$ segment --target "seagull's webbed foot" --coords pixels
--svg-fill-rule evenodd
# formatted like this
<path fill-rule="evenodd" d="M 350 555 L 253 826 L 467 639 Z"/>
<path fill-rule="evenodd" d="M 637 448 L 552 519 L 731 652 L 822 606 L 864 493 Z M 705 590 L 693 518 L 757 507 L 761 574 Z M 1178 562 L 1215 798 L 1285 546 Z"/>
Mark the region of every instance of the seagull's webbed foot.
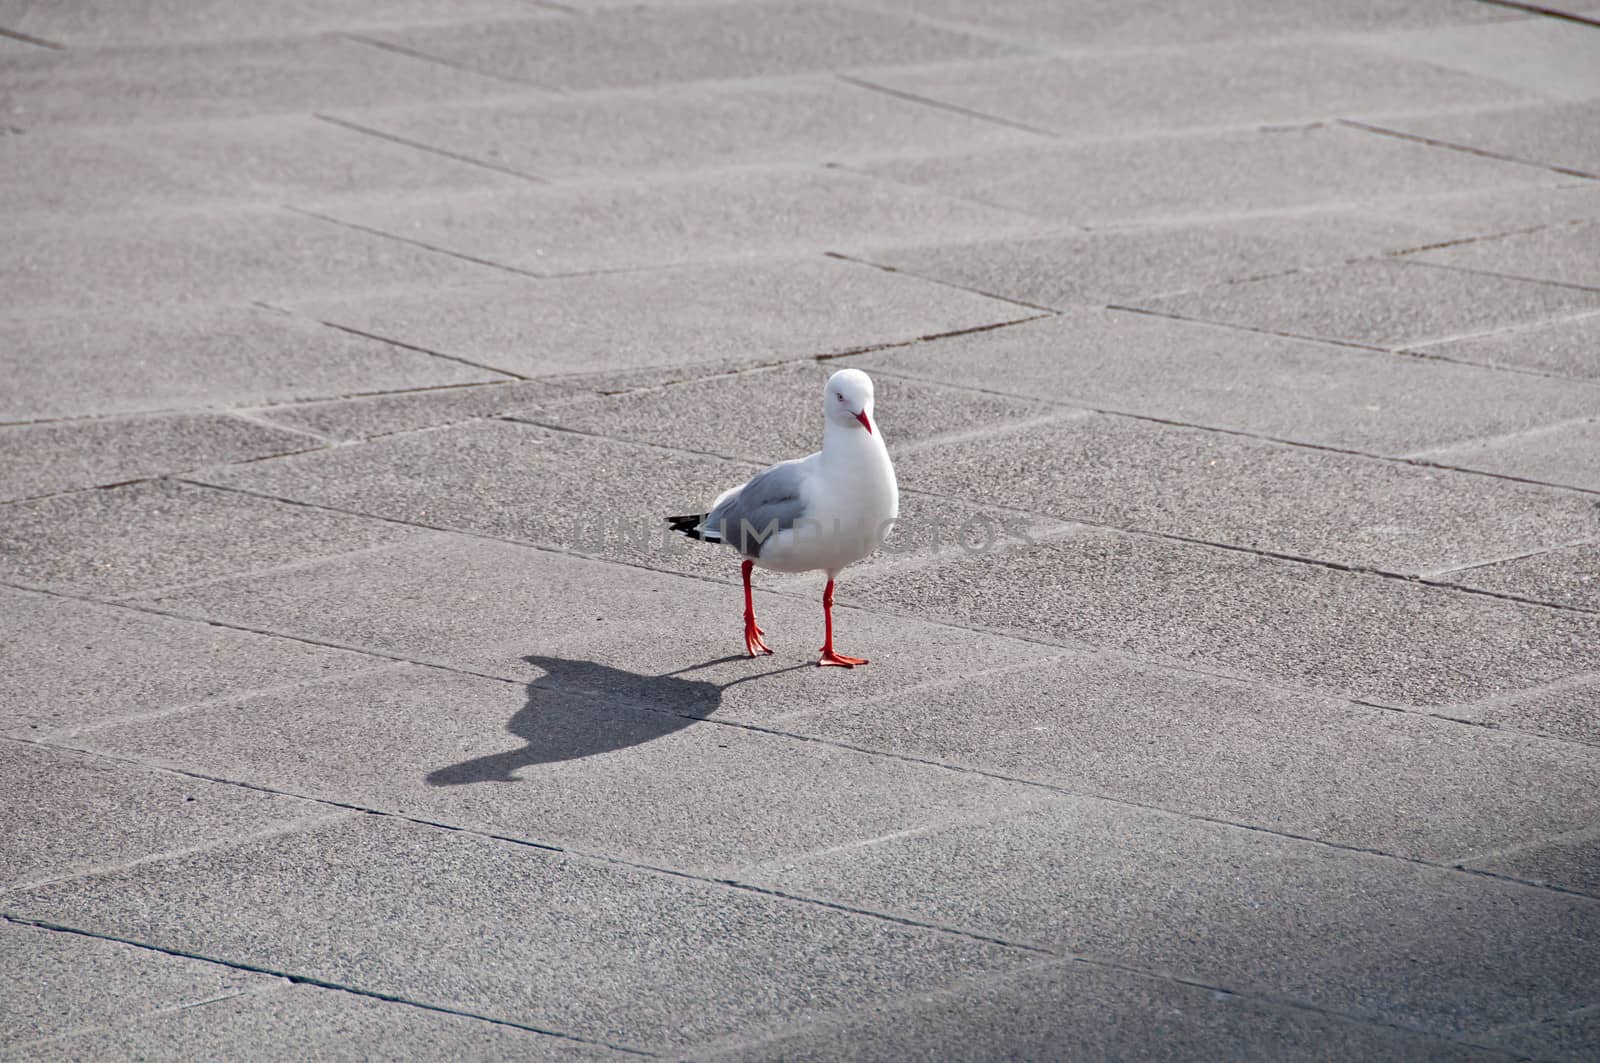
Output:
<path fill-rule="evenodd" d="M 830 648 L 823 647 L 817 666 L 836 666 L 849 668 L 870 663 L 868 659 L 854 657 L 838 654 Z"/>
<path fill-rule="evenodd" d="M 753 614 L 746 614 L 744 638 L 747 651 L 750 657 L 755 657 L 763 654 L 770 655 L 774 652 L 764 641 L 764 632 L 756 623 Z"/>

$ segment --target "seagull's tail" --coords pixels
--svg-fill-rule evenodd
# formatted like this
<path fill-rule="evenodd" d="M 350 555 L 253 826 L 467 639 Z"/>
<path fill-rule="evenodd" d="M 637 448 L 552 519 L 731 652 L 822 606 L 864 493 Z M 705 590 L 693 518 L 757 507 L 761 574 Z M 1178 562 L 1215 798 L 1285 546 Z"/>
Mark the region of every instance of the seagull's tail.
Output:
<path fill-rule="evenodd" d="M 716 543 L 721 541 L 715 530 L 711 529 L 702 529 L 702 525 L 707 515 L 703 514 L 693 515 L 674 516 L 665 518 L 669 526 L 670 530 L 691 539 Z"/>

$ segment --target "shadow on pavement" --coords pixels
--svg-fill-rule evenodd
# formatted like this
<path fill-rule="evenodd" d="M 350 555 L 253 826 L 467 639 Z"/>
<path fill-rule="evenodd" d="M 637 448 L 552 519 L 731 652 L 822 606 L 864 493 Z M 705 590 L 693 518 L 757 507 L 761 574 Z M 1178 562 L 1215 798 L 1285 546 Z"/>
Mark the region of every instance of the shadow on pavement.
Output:
<path fill-rule="evenodd" d="M 426 777 L 427 785 L 439 787 L 482 782 L 515 782 L 517 770 L 541 764 L 578 759 L 640 745 L 679 731 L 709 717 L 719 706 L 725 685 L 679 677 L 683 673 L 743 657 L 720 658 L 664 675 L 641 675 L 591 662 L 533 655 L 523 659 L 547 673 L 528 685 L 526 704 L 508 721 L 507 730 L 527 743 L 523 748 L 472 759 L 435 770 Z M 732 681 L 743 682 L 793 669 L 785 667 Z"/>

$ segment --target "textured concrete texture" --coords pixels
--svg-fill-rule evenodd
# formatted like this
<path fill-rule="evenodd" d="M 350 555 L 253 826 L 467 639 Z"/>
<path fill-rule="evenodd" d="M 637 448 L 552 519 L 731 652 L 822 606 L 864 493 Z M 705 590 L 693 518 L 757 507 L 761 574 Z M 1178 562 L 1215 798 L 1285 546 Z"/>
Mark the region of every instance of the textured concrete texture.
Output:
<path fill-rule="evenodd" d="M 1489 1060 L 1600 1058 L 1600 247 L 1600 14 L 1592 6 L 1447 0 L 265 0 L 0 0 L 0 1048 L 0 1059 Z M 668 535 L 663 516 L 695 512 L 766 464 L 815 449 L 821 382 L 844 365 L 869 371 L 901 490 L 900 522 L 883 550 L 838 575 L 834 637 L 868 666 L 819 670 L 822 576 L 756 572 L 752 603 L 774 655 L 743 654 L 738 556 Z"/>

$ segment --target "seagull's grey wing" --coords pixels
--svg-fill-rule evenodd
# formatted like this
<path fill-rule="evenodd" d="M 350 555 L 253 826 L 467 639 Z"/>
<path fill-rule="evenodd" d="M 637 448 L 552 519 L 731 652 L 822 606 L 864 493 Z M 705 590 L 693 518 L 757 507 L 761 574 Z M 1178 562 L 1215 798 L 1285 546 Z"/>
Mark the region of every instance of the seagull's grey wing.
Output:
<path fill-rule="evenodd" d="M 806 508 L 804 493 L 807 459 L 795 459 L 774 465 L 755 475 L 744 485 L 720 498 L 700 525 L 706 538 L 732 545 L 748 557 L 758 557 L 765 541 L 776 532 L 793 527 L 804 515 Z"/>

